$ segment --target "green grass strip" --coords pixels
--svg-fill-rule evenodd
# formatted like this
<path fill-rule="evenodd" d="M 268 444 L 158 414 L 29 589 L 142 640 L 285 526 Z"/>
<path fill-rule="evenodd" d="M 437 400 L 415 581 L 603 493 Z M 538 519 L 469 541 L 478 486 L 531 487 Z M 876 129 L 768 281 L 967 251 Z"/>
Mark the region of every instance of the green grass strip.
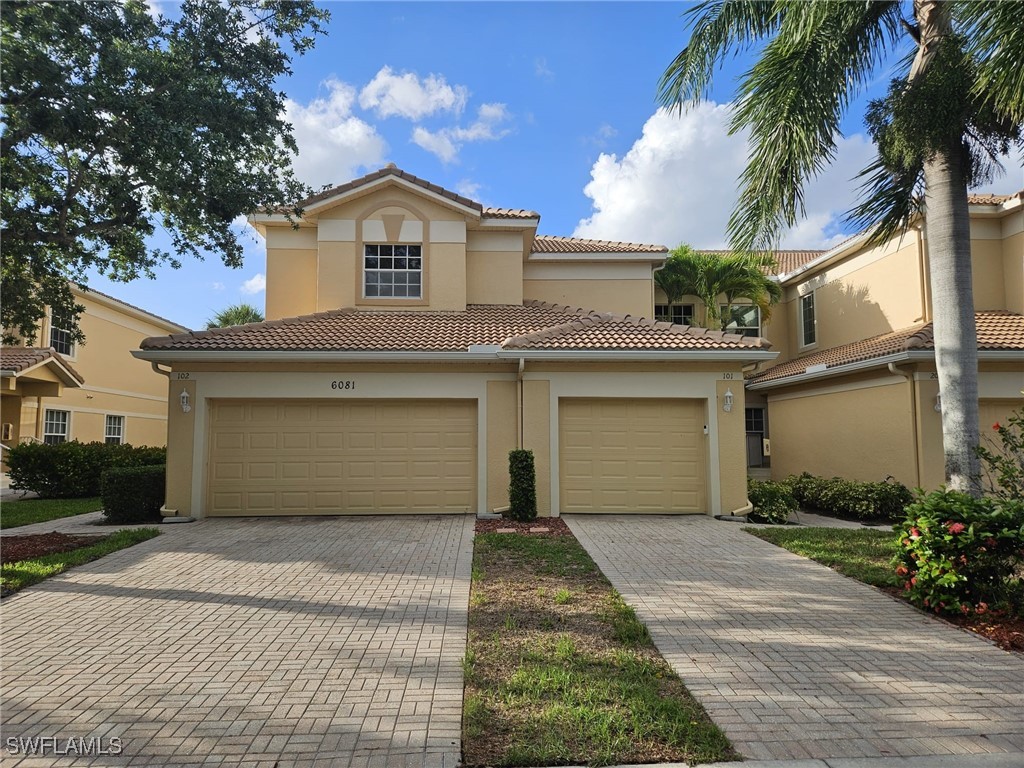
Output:
<path fill-rule="evenodd" d="M 6 564 L 0 567 L 0 584 L 5 594 L 19 590 L 42 581 L 76 566 L 87 563 L 119 550 L 132 546 L 160 535 L 160 531 L 155 528 L 142 528 L 120 530 L 96 543 L 74 550 Z"/>
<path fill-rule="evenodd" d="M 895 533 L 865 529 L 847 529 L 816 527 L 780 527 L 776 528 L 744 528 L 748 533 L 795 553 L 827 566 L 847 576 L 870 585 L 881 587 L 899 586 L 899 581 L 895 575 L 891 561 L 897 550 L 897 538 Z"/>
<path fill-rule="evenodd" d="M 55 499 L 29 499 L 5 502 L 0 513 L 0 529 L 9 529 L 26 525 L 74 516 L 103 509 L 101 498 L 91 498 Z"/>

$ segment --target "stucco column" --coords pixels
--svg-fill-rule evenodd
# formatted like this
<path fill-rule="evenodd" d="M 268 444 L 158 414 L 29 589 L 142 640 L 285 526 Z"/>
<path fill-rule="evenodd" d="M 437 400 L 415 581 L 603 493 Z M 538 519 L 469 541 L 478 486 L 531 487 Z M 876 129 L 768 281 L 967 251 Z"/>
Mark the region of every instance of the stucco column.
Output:
<path fill-rule="evenodd" d="M 523 381 L 523 428 L 524 448 L 534 452 L 537 486 L 537 499 L 538 517 L 549 517 L 554 513 L 551 507 L 551 472 L 557 471 L 557 467 L 552 467 L 551 458 L 550 401 L 550 382 L 546 380 L 532 380 L 528 379 Z"/>

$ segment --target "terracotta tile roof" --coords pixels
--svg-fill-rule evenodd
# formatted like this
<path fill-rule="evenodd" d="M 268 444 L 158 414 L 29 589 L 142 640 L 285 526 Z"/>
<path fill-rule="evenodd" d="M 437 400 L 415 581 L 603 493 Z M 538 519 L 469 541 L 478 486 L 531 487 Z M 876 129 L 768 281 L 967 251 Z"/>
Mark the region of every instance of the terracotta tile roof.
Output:
<path fill-rule="evenodd" d="M 776 261 L 777 267 L 771 274 L 787 274 L 827 252 L 823 250 L 795 250 L 776 250 L 771 252 Z M 729 255 L 733 251 L 725 249 L 698 249 L 697 253 Z"/>
<path fill-rule="evenodd" d="M 933 325 L 929 323 L 887 333 L 852 343 L 815 352 L 774 366 L 748 379 L 748 383 L 760 383 L 779 380 L 805 373 L 808 367 L 824 365 L 829 369 L 913 350 L 934 351 Z M 1021 350 L 1024 354 L 1024 316 L 1003 310 L 976 312 L 978 350 Z"/>
<path fill-rule="evenodd" d="M 446 198 L 463 206 L 472 208 L 479 212 L 482 211 L 482 205 L 477 202 L 406 172 L 391 163 L 380 169 L 348 182 L 322 191 L 307 198 L 296 204 L 297 208 L 305 208 L 318 202 L 326 200 L 388 176 L 399 178 Z"/>
<path fill-rule="evenodd" d="M 501 345 L 508 349 L 649 350 L 768 349 L 766 340 L 647 320 L 643 318 L 606 314 L 528 300 L 524 305 L 469 305 L 465 312 L 437 312 L 342 309 L 294 318 L 145 339 L 140 346 L 147 350 L 272 351 L 404 351 L 408 352 L 467 351 L 470 345 Z"/>
<path fill-rule="evenodd" d="M 525 219 L 540 218 L 540 214 L 532 210 L 504 208 L 484 207 L 482 213 L 484 217 L 503 219 Z"/>
<path fill-rule="evenodd" d="M 59 363 L 70 375 L 80 383 L 84 383 L 84 379 L 61 355 L 51 348 L 4 346 L 0 350 L 0 370 L 16 374 L 20 373 L 48 360 L 52 359 Z"/>
<path fill-rule="evenodd" d="M 662 245 L 645 244 L 544 235 L 540 235 L 534 238 L 531 251 L 537 253 L 667 253 L 668 249 Z"/>
<path fill-rule="evenodd" d="M 969 204 L 980 205 L 998 205 L 1015 198 L 1020 198 L 1024 199 L 1024 189 L 1013 194 L 1005 194 L 1001 195 L 993 194 L 968 194 L 968 200 Z"/>

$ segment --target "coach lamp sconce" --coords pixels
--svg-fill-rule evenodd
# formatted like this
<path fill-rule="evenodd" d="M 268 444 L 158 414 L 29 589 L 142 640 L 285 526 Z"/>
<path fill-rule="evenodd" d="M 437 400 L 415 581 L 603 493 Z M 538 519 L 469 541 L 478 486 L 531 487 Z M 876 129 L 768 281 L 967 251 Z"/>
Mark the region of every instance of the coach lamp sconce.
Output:
<path fill-rule="evenodd" d="M 941 413 L 942 408 L 941 407 L 941 394 L 937 394 L 935 400 L 934 408 L 935 412 Z"/>
<path fill-rule="evenodd" d="M 722 407 L 724 412 L 731 412 L 734 400 L 734 396 L 730 389 L 727 389 L 723 396 L 723 403 Z"/>
<path fill-rule="evenodd" d="M 189 413 L 191 410 L 190 399 L 189 395 L 187 391 L 183 389 L 179 397 L 181 405 L 182 411 L 185 413 Z"/>

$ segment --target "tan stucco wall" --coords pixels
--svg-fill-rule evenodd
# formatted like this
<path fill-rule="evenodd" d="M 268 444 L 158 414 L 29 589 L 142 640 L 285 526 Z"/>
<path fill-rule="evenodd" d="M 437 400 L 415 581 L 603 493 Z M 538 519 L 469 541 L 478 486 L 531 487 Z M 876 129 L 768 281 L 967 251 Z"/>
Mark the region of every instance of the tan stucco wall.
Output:
<path fill-rule="evenodd" d="M 488 381 L 487 388 L 487 509 L 491 510 L 506 506 L 509 501 L 509 483 L 510 479 L 508 453 L 517 447 L 517 383 L 513 381 Z"/>
<path fill-rule="evenodd" d="M 650 280 L 624 280 L 620 281 L 600 280 L 523 280 L 523 298 L 600 311 L 651 318 L 653 314 Z"/>
<path fill-rule="evenodd" d="M 553 466 L 551 454 L 550 383 L 545 380 L 525 380 L 523 384 L 523 448 L 533 451 L 537 478 L 537 497 L 538 517 L 548 517 L 552 515 L 551 502 L 551 473 L 557 470 L 557 465 Z"/>
<path fill-rule="evenodd" d="M 175 510 L 177 515 L 187 517 L 193 515 L 192 500 L 192 492 L 193 480 L 199 483 L 200 479 L 193 476 L 193 452 L 196 409 L 197 403 L 195 381 L 180 381 L 172 376 L 169 386 L 169 398 L 172 402 L 179 398 L 182 391 L 188 392 L 192 405 L 192 410 L 186 414 L 179 406 L 169 410 L 168 431 L 167 481 L 165 506 L 166 510 Z"/>
<path fill-rule="evenodd" d="M 1003 268 L 1005 299 L 1005 308 L 1016 313 L 1024 314 L 1024 232 L 1018 232 L 1005 238 L 1002 243 L 1003 249 Z M 1017 217 L 1024 217 L 1024 213 L 1020 213 Z"/>
<path fill-rule="evenodd" d="M 318 311 L 317 296 L 317 251 L 306 249 L 267 249 L 267 290 L 265 298 L 265 316 L 267 320 L 273 320 L 310 314 Z"/>
<path fill-rule="evenodd" d="M 1007 291 L 1004 271 L 1005 265 L 1002 241 L 996 240 L 982 240 L 974 239 L 972 243 L 972 279 L 975 311 L 1006 309 Z"/>
<path fill-rule="evenodd" d="M 467 304 L 521 304 L 523 300 L 523 275 L 521 254 L 510 252 L 496 252 L 468 251 L 466 258 L 466 286 Z"/>
<path fill-rule="evenodd" d="M 879 481 L 890 475 L 911 487 L 916 483 L 917 473 L 914 458 L 914 434 L 910 386 L 902 375 L 856 381 L 857 388 L 831 392 L 829 386 L 810 387 L 795 393 L 792 388 L 768 396 L 770 426 L 772 477 L 778 479 L 804 472 L 828 477 L 836 475 L 863 481 Z"/>
<path fill-rule="evenodd" d="M 742 510 L 747 504 L 747 477 L 746 464 L 744 394 L 741 374 L 736 370 L 737 381 L 716 381 L 716 416 L 718 425 L 719 463 L 721 478 L 721 506 L 723 513 L 736 512 L 746 514 Z M 733 393 L 733 405 L 731 412 L 723 412 L 722 407 L 726 391 Z"/>

